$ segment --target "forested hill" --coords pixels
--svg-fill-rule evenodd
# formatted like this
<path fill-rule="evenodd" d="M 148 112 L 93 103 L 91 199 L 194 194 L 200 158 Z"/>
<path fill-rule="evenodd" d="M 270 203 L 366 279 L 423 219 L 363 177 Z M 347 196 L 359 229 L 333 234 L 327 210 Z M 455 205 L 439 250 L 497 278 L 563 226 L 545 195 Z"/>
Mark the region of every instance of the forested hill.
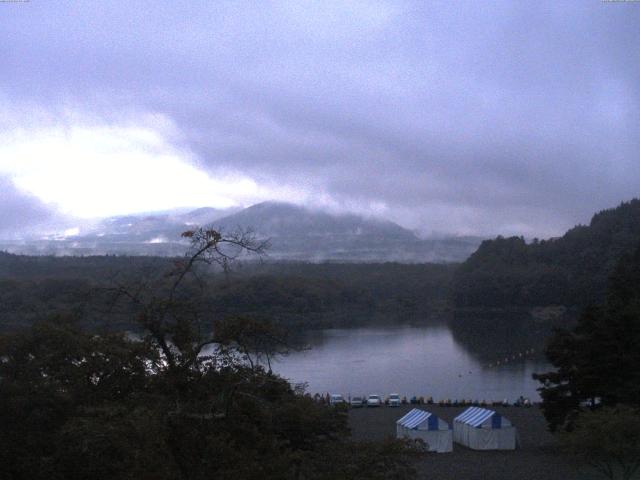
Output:
<path fill-rule="evenodd" d="M 526 307 L 556 305 L 578 307 L 601 302 L 604 296 L 607 280 L 614 267 L 623 254 L 631 252 L 640 244 L 640 199 L 634 199 L 615 208 L 602 211 L 595 215 L 588 226 L 577 226 L 559 238 L 526 243 L 522 237 L 498 238 L 483 242 L 477 251 L 457 269 L 453 284 L 453 299 L 456 307 Z"/>

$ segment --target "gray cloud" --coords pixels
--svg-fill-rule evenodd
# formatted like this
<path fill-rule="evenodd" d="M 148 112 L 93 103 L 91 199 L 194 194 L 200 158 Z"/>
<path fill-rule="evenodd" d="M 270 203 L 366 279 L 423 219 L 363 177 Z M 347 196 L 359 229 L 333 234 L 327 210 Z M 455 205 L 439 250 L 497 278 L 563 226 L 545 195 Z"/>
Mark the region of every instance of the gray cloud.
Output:
<path fill-rule="evenodd" d="M 17 236 L 20 233 L 28 233 L 50 222 L 57 216 L 54 210 L 44 204 L 36 198 L 30 195 L 23 193 L 15 188 L 12 181 L 6 177 L 0 176 L 0 236 L 4 238 Z"/>
<path fill-rule="evenodd" d="M 1 6 L 4 24 L 0 52 L 4 73 L 0 78 L 0 93 L 14 106 L 30 105 L 52 112 L 72 108 L 104 121 L 132 112 L 157 112 L 171 117 L 183 134 L 182 143 L 201 158 L 202 167 L 214 172 L 221 168 L 239 169 L 259 181 L 286 184 L 324 193 L 347 208 L 384 204 L 388 218 L 425 232 L 508 233 L 544 236 L 556 234 L 578 222 L 587 222 L 591 213 L 640 194 L 640 49 L 640 4 L 598 2 L 332 2 L 279 2 L 268 7 L 261 3 L 135 2 L 114 1 L 95 3 L 38 2 Z"/>

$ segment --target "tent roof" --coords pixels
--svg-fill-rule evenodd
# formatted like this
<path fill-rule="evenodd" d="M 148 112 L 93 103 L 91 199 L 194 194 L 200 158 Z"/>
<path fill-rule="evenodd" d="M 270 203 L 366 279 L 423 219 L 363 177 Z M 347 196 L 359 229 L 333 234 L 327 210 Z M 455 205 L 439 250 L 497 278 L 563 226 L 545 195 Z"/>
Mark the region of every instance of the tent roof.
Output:
<path fill-rule="evenodd" d="M 413 409 L 405 415 L 396 422 L 397 424 L 410 429 L 415 428 L 429 418 L 432 414 L 428 412 L 418 409 Z"/>
<path fill-rule="evenodd" d="M 494 411 L 490 410 L 479 407 L 470 407 L 459 415 L 453 419 L 455 421 L 467 424 L 472 426 L 477 427 L 481 425 L 488 419 L 497 413 Z"/>

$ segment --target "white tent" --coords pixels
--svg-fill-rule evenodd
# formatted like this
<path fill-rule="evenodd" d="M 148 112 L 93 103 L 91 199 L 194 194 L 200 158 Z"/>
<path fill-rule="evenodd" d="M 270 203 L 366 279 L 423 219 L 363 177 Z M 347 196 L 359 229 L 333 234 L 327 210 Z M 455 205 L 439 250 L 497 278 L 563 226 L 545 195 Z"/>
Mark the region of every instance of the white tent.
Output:
<path fill-rule="evenodd" d="M 453 430 L 454 441 L 475 450 L 515 450 L 517 441 L 517 433 L 515 428 L 508 419 L 494 411 L 478 407 L 470 407 L 458 416 L 454 418 L 454 432 Z"/>
<path fill-rule="evenodd" d="M 413 409 L 396 422 L 397 438 L 422 439 L 425 443 L 428 451 L 443 453 L 452 451 L 452 431 L 447 423 L 432 413 L 418 409 Z"/>

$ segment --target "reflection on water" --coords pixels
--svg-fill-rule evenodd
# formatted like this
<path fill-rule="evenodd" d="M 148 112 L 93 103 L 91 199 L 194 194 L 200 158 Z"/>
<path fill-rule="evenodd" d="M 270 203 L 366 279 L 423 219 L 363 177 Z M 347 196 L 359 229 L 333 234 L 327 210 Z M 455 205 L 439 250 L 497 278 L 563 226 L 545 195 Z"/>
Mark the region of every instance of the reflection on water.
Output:
<path fill-rule="evenodd" d="M 393 392 L 408 396 L 431 396 L 435 398 L 500 400 L 507 397 L 511 402 L 521 395 L 538 400 L 537 383 L 531 377 L 532 373 L 546 371 L 549 367 L 542 358 L 533 356 L 518 356 L 527 340 L 508 341 L 515 349 L 499 342 L 504 339 L 494 338 L 492 346 L 483 345 L 483 352 L 473 352 L 462 346 L 447 326 L 431 327 L 368 328 L 364 329 L 337 329 L 309 332 L 305 339 L 311 348 L 279 359 L 274 365 L 275 371 L 295 383 L 308 381 L 310 392 L 338 392 L 348 395 L 375 393 L 386 394 Z M 499 367 L 490 360 L 492 348 L 496 353 L 496 359 L 503 358 Z M 504 363 L 505 352 L 515 354 L 516 358 Z"/>

